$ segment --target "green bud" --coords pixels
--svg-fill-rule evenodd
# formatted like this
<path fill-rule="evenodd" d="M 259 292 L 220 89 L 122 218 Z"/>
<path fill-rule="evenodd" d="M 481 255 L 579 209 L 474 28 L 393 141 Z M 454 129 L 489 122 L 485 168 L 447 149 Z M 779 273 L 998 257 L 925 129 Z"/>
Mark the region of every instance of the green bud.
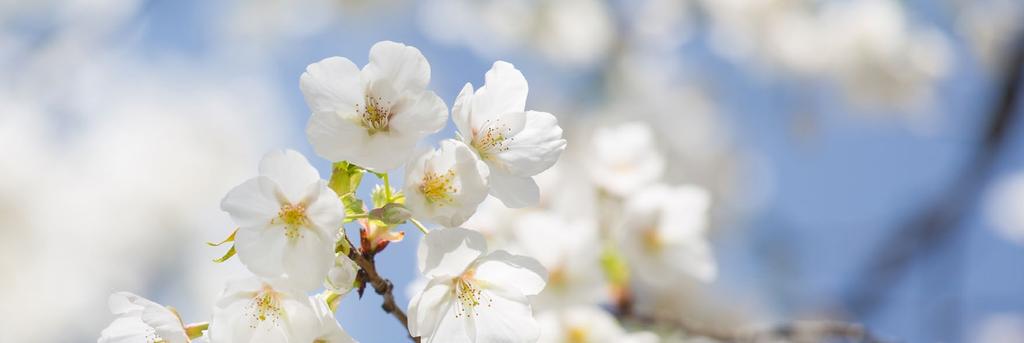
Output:
<path fill-rule="evenodd" d="M 383 223 L 390 226 L 403 223 L 411 217 L 411 212 L 403 205 L 396 203 L 389 203 L 382 207 L 372 210 L 369 214 L 369 218 L 381 221 Z"/>

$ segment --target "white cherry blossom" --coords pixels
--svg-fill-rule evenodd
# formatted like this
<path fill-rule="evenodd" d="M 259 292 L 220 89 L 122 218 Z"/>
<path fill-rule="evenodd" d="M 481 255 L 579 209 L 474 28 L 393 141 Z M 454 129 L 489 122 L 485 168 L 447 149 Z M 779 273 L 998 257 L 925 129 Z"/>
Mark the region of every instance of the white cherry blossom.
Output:
<path fill-rule="evenodd" d="M 713 280 L 717 272 L 717 268 L 710 245 L 705 236 L 708 224 L 710 197 L 706 190 L 692 185 L 670 186 L 659 184 L 640 191 L 626 201 L 621 240 L 624 252 L 632 268 L 640 279 L 654 285 L 664 285 L 673 281 L 677 275 L 687 275 L 705 282 Z"/>
<path fill-rule="evenodd" d="M 665 168 L 665 159 L 657 147 L 652 129 L 647 124 L 640 122 L 630 122 L 611 127 L 605 127 L 599 128 L 593 133 L 591 154 L 587 160 L 589 164 L 589 169 L 593 182 L 605 190 L 616 195 L 623 196 L 655 182 L 662 176 Z"/>
<path fill-rule="evenodd" d="M 215 306 L 208 333 L 211 343 L 274 343 L 313 342 L 314 338 L 319 335 L 320 327 L 319 319 L 307 296 L 296 290 L 283 285 L 277 280 L 260 279 L 254 276 L 230 281 Z"/>
<path fill-rule="evenodd" d="M 110 295 L 109 301 L 110 311 L 118 317 L 106 328 L 102 331 L 97 343 L 185 343 L 189 342 L 184 326 L 179 317 L 169 309 L 161 305 L 139 296 L 128 292 L 121 292 Z"/>
<path fill-rule="evenodd" d="M 516 208 L 536 205 L 539 201 L 539 189 L 532 177 L 550 168 L 565 149 L 566 144 L 556 118 L 550 113 L 524 110 L 528 91 L 528 84 L 522 73 L 511 64 L 503 61 L 497 61 L 485 75 L 485 84 L 474 92 L 472 84 L 466 83 L 452 108 L 453 118 L 462 139 L 490 168 L 489 178 L 490 194 L 498 198 L 507 206 Z"/>
<path fill-rule="evenodd" d="M 553 212 L 541 211 L 523 214 L 514 225 L 514 232 L 517 251 L 538 260 L 548 270 L 548 280 L 545 290 L 533 299 L 532 303 L 536 309 L 548 309 L 583 304 L 588 305 L 602 303 L 609 293 L 600 264 L 601 243 L 598 237 L 598 226 L 593 220 L 585 219 L 568 220 Z"/>
<path fill-rule="evenodd" d="M 222 201 L 221 208 L 228 213 L 239 227 L 234 241 L 240 261 L 254 274 L 268 278 L 283 277 L 296 288 L 306 291 L 319 287 L 323 282 L 333 261 L 335 239 L 344 217 L 343 205 L 334 191 L 328 188 L 325 181 L 321 180 L 318 173 L 300 153 L 289 150 L 269 152 L 259 164 L 259 176 L 249 180 L 231 190 Z"/>
<path fill-rule="evenodd" d="M 472 216 L 478 206 L 487 197 L 487 179 L 488 169 L 484 163 L 478 160 L 468 146 L 456 140 L 441 141 L 439 149 L 424 152 L 410 162 L 406 169 L 404 192 L 407 204 L 414 217 L 426 219 L 447 227 L 459 226 Z"/>
<path fill-rule="evenodd" d="M 426 88 L 430 80 L 430 65 L 417 48 L 389 41 L 381 41 L 372 46 L 369 55 L 369 63 L 360 70 L 350 60 L 340 57 L 330 57 L 308 66 L 300 79 L 300 87 L 312 112 L 307 128 L 308 138 L 317 154 L 332 161 L 348 161 L 363 167 L 381 172 L 397 168 L 411 156 L 419 139 L 441 130 L 447 119 L 447 106 L 436 94 Z"/>
<path fill-rule="evenodd" d="M 597 306 L 577 306 L 555 311 L 547 311 L 537 316 L 541 325 L 542 333 L 537 343 L 560 343 L 564 342 L 581 343 L 652 343 L 659 342 L 659 337 L 652 333 L 646 332 L 627 333 L 609 313 Z"/>
<path fill-rule="evenodd" d="M 334 259 L 334 263 L 330 269 L 324 284 L 324 287 L 340 294 L 347 294 L 353 287 L 359 267 L 349 257 L 339 253 Z"/>
<path fill-rule="evenodd" d="M 346 332 L 343 329 L 335 318 L 333 313 L 328 305 L 322 295 L 317 295 L 309 298 L 313 309 L 317 317 L 318 328 L 315 332 L 315 336 L 312 341 L 314 343 L 355 343 L 356 341 Z"/>
<path fill-rule="evenodd" d="M 482 235 L 474 231 L 458 228 L 433 230 L 425 236 L 419 247 L 418 256 L 419 269 L 429 281 L 425 289 L 410 302 L 408 312 L 410 334 L 424 338 L 425 343 L 494 342 L 535 342 L 541 333 L 538 324 L 534 319 L 527 296 L 537 295 L 546 285 L 546 271 L 537 261 L 529 257 L 514 255 L 499 250 L 488 254 L 485 239 Z"/>

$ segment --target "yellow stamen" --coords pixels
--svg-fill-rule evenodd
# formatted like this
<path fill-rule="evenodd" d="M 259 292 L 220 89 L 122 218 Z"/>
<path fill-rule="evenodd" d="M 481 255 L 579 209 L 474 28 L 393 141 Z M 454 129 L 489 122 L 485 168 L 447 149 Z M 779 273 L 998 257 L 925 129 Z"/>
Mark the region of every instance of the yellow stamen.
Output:
<path fill-rule="evenodd" d="M 270 222 L 273 224 L 285 224 L 285 236 L 291 239 L 298 238 L 302 236 L 301 228 L 310 226 L 309 218 L 306 215 L 306 209 L 305 204 L 300 203 L 298 204 L 285 204 L 281 206 L 277 217 Z"/>
<path fill-rule="evenodd" d="M 360 111 L 361 117 L 360 117 L 362 126 L 367 129 L 369 134 L 373 135 L 379 132 L 386 132 L 390 130 L 389 124 L 390 120 L 394 114 L 387 105 L 382 98 L 378 97 L 366 96 L 364 103 L 364 109 Z"/>
<path fill-rule="evenodd" d="M 430 204 L 435 204 L 440 203 L 445 204 L 449 204 L 453 202 L 453 194 L 458 190 L 453 186 L 455 175 L 455 171 L 450 169 L 444 173 L 438 174 L 432 171 L 425 172 L 420 185 L 419 190 Z"/>

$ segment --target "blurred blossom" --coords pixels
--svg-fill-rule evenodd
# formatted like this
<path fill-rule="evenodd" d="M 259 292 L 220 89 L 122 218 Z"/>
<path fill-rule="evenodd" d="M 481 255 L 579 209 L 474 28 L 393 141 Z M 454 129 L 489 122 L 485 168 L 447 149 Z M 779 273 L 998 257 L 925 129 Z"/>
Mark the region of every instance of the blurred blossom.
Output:
<path fill-rule="evenodd" d="M 984 319 L 976 328 L 971 342 L 980 343 L 1011 343 L 1024 342 L 1024 315 L 1004 313 L 991 315 Z"/>
<path fill-rule="evenodd" d="M 535 50 L 546 58 L 559 64 L 587 66 L 599 61 L 608 53 L 616 34 L 612 16 L 604 1 L 594 0 L 513 0 L 509 1 L 491 0 L 478 1 L 472 0 L 427 0 L 420 4 L 419 20 L 424 32 L 432 38 L 450 44 L 466 45 L 479 54 L 490 57 L 500 54 L 508 54 L 517 50 Z"/>
<path fill-rule="evenodd" d="M 604 283 L 604 277 L 600 263 L 601 242 L 598 237 L 599 231 L 593 219 L 566 220 L 553 213 L 535 212 L 523 215 L 517 222 L 515 232 L 517 245 L 512 250 L 537 259 L 548 270 L 548 284 L 544 291 L 531 300 L 536 309 L 558 308 L 576 304 L 593 305 L 602 303 L 607 298 L 608 290 Z"/>
<path fill-rule="evenodd" d="M 620 326 L 616 319 L 600 307 L 594 306 L 579 306 L 559 310 L 543 312 L 537 316 L 541 327 L 541 336 L 538 343 L 560 343 L 564 342 L 583 343 L 654 343 L 660 341 L 658 336 L 649 332 L 642 332 L 628 333 Z"/>
<path fill-rule="evenodd" d="M 622 196 L 651 184 L 658 180 L 663 174 L 665 166 L 665 160 L 655 140 L 654 134 L 648 125 L 640 122 L 631 122 L 612 127 L 603 127 L 596 129 L 591 140 L 591 152 L 587 159 L 588 169 L 593 182 L 605 190 L 615 195 Z"/>
<path fill-rule="evenodd" d="M 655 185 L 632 194 L 626 201 L 622 231 L 617 233 L 632 270 L 644 282 L 658 286 L 667 286 L 681 277 L 691 277 L 704 282 L 713 281 L 717 274 L 717 266 L 706 236 L 711 198 L 706 191 L 698 187 L 688 185 L 675 187 L 663 185 Z"/>
<path fill-rule="evenodd" d="M 714 1 L 701 1 L 709 13 L 715 45 L 723 54 L 758 65 L 764 62 L 804 77 L 834 80 L 853 103 L 873 108 L 893 108 L 912 112 L 929 103 L 933 85 L 946 75 L 951 54 L 947 38 L 933 27 L 915 22 L 905 13 L 903 4 L 895 0 L 831 1 L 822 3 L 806 0 L 787 1 L 783 0 L 734 0 Z"/>
<path fill-rule="evenodd" d="M 1018 244 L 1024 245 L 1024 172 L 1017 172 L 998 181 L 990 190 L 987 201 L 987 212 L 989 220 L 1002 238 Z"/>
<path fill-rule="evenodd" d="M 959 0 L 955 2 L 958 7 L 957 16 L 957 28 L 967 39 L 974 52 L 992 72 L 1005 72 L 998 69 L 1005 64 L 1007 50 L 1020 43 L 1013 40 L 1018 39 L 1024 31 L 1024 2 L 1017 0 Z"/>
<path fill-rule="evenodd" d="M 198 249 L 200 245 L 171 243 L 186 239 L 193 243 L 196 238 L 214 240 L 230 231 L 230 224 L 217 209 L 216 200 L 255 163 L 255 159 L 274 141 L 269 128 L 279 127 L 280 112 L 276 99 L 259 80 L 226 80 L 188 72 L 178 67 L 140 61 L 130 54 L 107 50 L 100 44 L 65 39 L 59 34 L 25 53 L 34 57 L 12 66 L 15 76 L 0 85 L 0 106 L 6 107 L 0 120 L 0 139 L 17 148 L 4 150 L 1 163 L 0 223 L 4 242 L 3 259 L 2 272 L 13 276 L 0 297 L 5 306 L 0 317 L 8 318 L 0 335 L 2 341 L 68 341 L 81 336 L 94 336 L 106 316 L 81 316 L 103 308 L 103 301 L 114 289 L 145 290 L 155 282 L 189 287 L 193 282 L 203 285 L 201 293 L 191 293 L 183 310 L 191 315 L 193 305 L 206 309 L 223 274 L 209 275 L 202 270 L 221 267 L 208 262 L 216 252 Z M 181 274 L 178 264 L 186 262 L 196 273 Z M 74 280 L 74 297 L 66 296 L 68 280 Z M 63 329 L 32 324 L 41 320 Z"/>

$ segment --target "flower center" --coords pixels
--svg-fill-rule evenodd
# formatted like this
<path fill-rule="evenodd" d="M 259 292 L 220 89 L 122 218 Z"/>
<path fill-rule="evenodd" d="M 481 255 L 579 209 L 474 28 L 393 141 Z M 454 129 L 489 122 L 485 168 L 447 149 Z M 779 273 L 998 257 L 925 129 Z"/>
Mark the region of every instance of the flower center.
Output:
<path fill-rule="evenodd" d="M 262 290 L 253 297 L 245 309 L 246 316 L 250 321 L 250 328 L 255 329 L 260 324 L 269 320 L 273 325 L 279 325 L 278 321 L 284 314 L 277 292 L 265 284 Z"/>
<path fill-rule="evenodd" d="M 566 337 L 566 343 L 584 343 L 588 342 L 588 334 L 585 328 L 580 327 L 576 326 L 572 326 L 568 331 Z"/>
<path fill-rule="evenodd" d="M 500 120 L 496 119 L 493 125 L 489 120 L 484 123 L 482 131 L 474 132 L 472 143 L 473 148 L 480 154 L 481 158 L 486 160 L 492 158 L 494 154 L 507 151 L 509 143 L 515 138 L 511 136 L 511 128 L 501 124 Z"/>
<path fill-rule="evenodd" d="M 389 124 L 390 120 L 394 113 L 390 109 L 381 97 L 375 97 L 367 95 L 364 102 L 364 107 L 360 114 L 361 123 L 363 127 L 367 129 L 370 136 L 380 132 L 386 132 L 390 129 Z"/>
<path fill-rule="evenodd" d="M 643 245 L 647 250 L 655 253 L 659 253 L 663 249 L 664 245 L 664 241 L 658 231 L 656 227 L 651 227 L 641 231 Z"/>
<path fill-rule="evenodd" d="M 486 296 L 479 287 L 473 277 L 473 271 L 468 271 L 464 274 L 454 279 L 455 286 L 453 291 L 455 292 L 456 298 L 460 306 L 456 313 L 456 318 L 465 317 L 472 315 L 477 316 L 475 309 L 485 302 L 489 308 L 493 300 Z"/>
<path fill-rule="evenodd" d="M 425 172 L 420 185 L 419 190 L 430 204 L 434 204 L 438 203 L 449 204 L 453 202 L 453 195 L 457 190 L 454 186 L 454 182 L 455 174 L 454 170 L 450 169 L 443 173 L 439 174 L 432 171 Z"/>
<path fill-rule="evenodd" d="M 301 237 L 301 228 L 310 224 L 308 217 L 306 215 L 306 209 L 305 205 L 300 203 L 301 204 L 288 204 L 282 205 L 278 213 L 278 217 L 272 220 L 272 224 L 285 224 L 285 236 L 293 239 Z"/>

